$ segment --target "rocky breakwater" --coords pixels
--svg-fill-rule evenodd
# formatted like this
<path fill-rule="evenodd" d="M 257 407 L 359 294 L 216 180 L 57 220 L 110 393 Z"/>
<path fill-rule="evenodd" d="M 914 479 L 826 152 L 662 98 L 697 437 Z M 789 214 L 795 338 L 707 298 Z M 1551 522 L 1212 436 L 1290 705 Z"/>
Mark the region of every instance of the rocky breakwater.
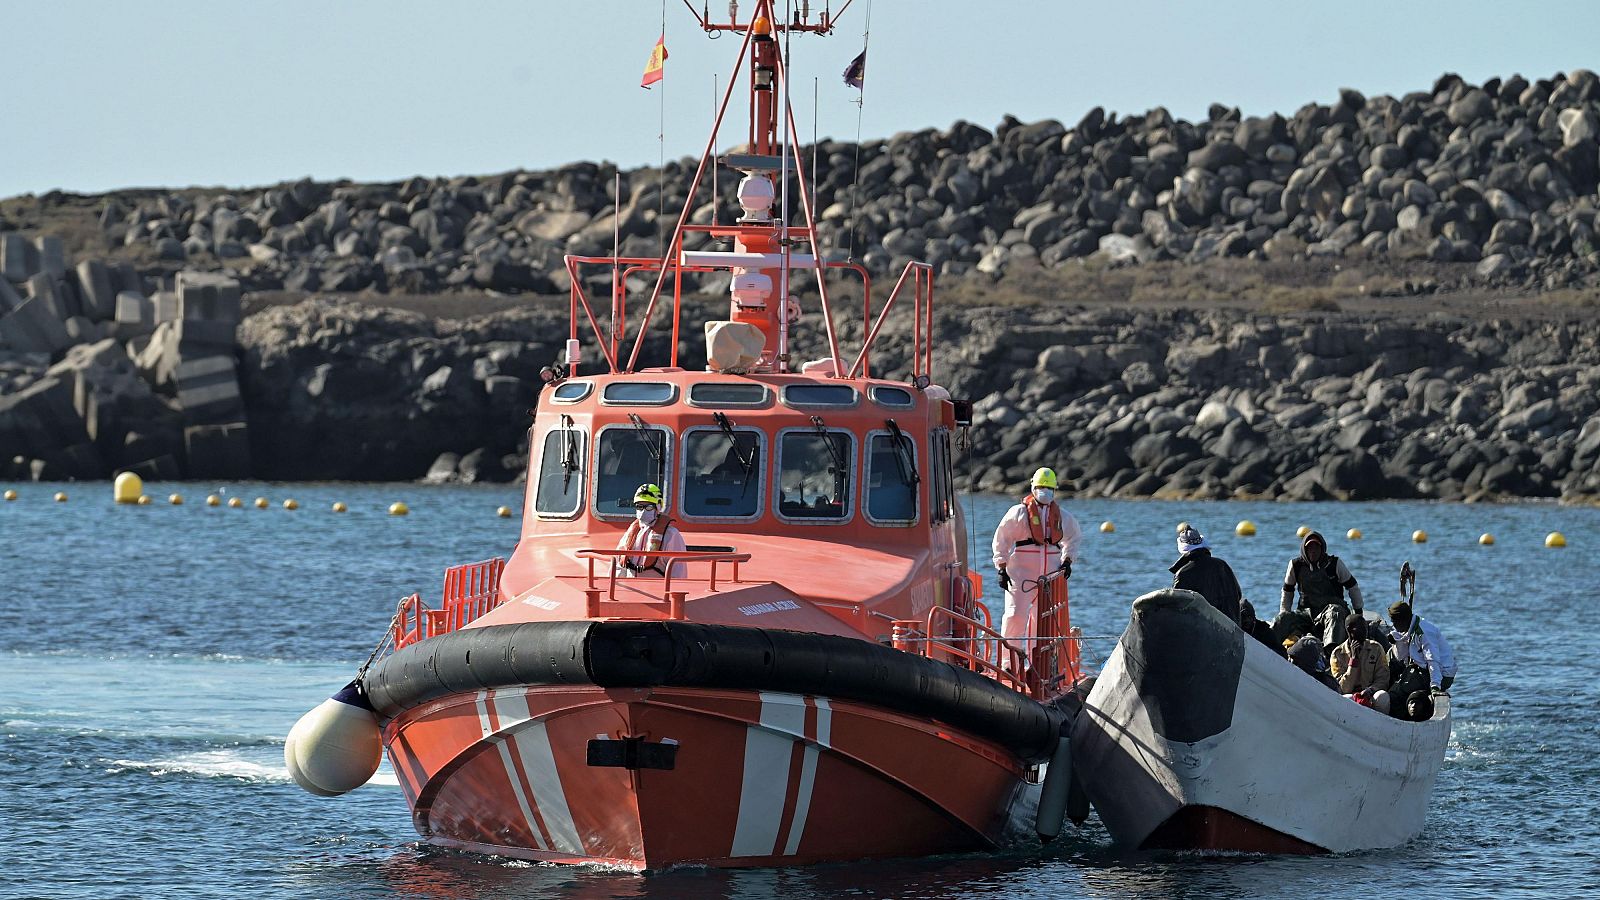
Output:
<path fill-rule="evenodd" d="M 949 379 L 956 396 L 977 397 L 970 485 L 984 490 L 1015 490 L 1035 466 L 1054 465 L 1082 496 L 1325 499 L 1558 497 L 1575 503 L 1600 499 L 1600 322 L 1425 319 L 1411 322 L 1346 315 L 1258 315 L 1238 310 L 1103 311 L 997 311 L 959 316 L 945 325 L 962 358 Z"/>
<path fill-rule="evenodd" d="M 1122 117 L 1095 108 L 1071 127 L 1053 119 L 1025 124 L 1009 117 L 994 130 L 963 122 L 862 144 L 827 142 L 801 152 L 815 167 L 822 248 L 834 257 L 855 256 L 876 273 L 897 273 L 910 258 L 931 260 L 942 277 L 993 278 L 1092 256 L 1130 264 L 1167 260 L 1200 263 L 1219 258 L 1415 260 L 1454 267 L 1434 285 L 1513 284 L 1545 289 L 1594 282 L 1600 269 L 1596 188 L 1600 178 L 1600 77 L 1577 70 L 1533 81 L 1516 75 L 1475 85 L 1453 74 L 1399 98 L 1341 90 L 1335 103 L 1308 103 L 1290 116 L 1244 117 L 1237 108 L 1214 105 L 1205 120 L 1186 121 L 1161 108 Z M 621 205 L 612 203 L 613 166 L 580 163 L 549 171 L 364 185 L 298 182 L 263 190 L 108 197 L 99 210 L 103 241 L 167 265 L 226 267 L 250 287 L 312 291 L 482 289 L 547 293 L 567 290 L 563 253 L 608 254 L 616 227 L 624 255 L 658 256 L 660 236 L 683 206 L 692 163 L 623 172 Z M 694 221 L 710 221 L 712 204 L 699 198 Z M 724 221 L 735 213 L 724 195 Z"/>
<path fill-rule="evenodd" d="M 239 478 L 251 472 L 247 426 L 236 375 L 235 332 L 241 313 L 239 283 L 211 273 L 181 272 L 163 279 L 146 279 L 131 264 L 85 260 L 69 268 L 59 240 L 46 236 L 29 242 L 17 233 L 0 234 L 0 472 L 0 477 L 41 480 L 105 478 L 118 469 L 138 472 L 150 478 Z"/>

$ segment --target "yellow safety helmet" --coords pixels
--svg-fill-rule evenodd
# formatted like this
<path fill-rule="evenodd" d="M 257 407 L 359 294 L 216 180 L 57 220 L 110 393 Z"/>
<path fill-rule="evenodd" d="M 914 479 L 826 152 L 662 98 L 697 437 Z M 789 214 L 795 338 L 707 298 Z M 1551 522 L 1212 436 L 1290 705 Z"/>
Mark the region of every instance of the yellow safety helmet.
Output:
<path fill-rule="evenodd" d="M 1056 474 L 1052 469 L 1045 467 L 1040 467 L 1033 475 L 1031 481 L 1030 486 L 1034 488 L 1043 487 L 1053 489 L 1058 488 L 1058 483 Z"/>
<path fill-rule="evenodd" d="M 640 486 L 633 497 L 633 504 L 650 503 L 659 508 L 663 502 L 663 495 L 660 487 L 654 484 L 647 483 Z"/>

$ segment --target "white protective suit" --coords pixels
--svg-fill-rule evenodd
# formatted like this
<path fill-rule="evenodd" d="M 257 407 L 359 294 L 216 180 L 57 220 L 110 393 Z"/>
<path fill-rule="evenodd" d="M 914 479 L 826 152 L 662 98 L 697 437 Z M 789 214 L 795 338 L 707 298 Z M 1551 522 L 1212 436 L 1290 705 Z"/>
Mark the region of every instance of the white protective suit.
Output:
<path fill-rule="evenodd" d="M 616 548 L 642 551 L 657 550 L 680 552 L 687 549 L 685 540 L 680 530 L 674 525 L 669 524 L 658 545 L 652 546 L 651 539 L 655 534 L 654 530 L 635 522 L 624 532 Z M 665 559 L 656 559 L 653 568 L 638 573 L 619 568 L 620 577 L 663 577 L 668 565 Z M 670 563 L 672 577 L 675 581 L 686 576 L 686 566 L 682 561 Z M 643 555 L 626 557 L 628 561 L 642 565 L 649 559 Z"/>
<path fill-rule="evenodd" d="M 1006 638 L 1031 636 L 1037 587 L 1033 583 L 1046 573 L 1059 567 L 1063 561 L 1076 559 L 1082 534 L 1079 524 L 1071 513 L 1061 509 L 1061 545 L 1042 546 L 1024 543 L 1031 541 L 1026 504 L 1018 502 L 1003 516 L 994 534 L 992 545 L 993 562 L 997 569 L 1004 567 L 1011 580 L 1011 587 L 1005 593 L 1005 608 L 1000 630 Z"/>

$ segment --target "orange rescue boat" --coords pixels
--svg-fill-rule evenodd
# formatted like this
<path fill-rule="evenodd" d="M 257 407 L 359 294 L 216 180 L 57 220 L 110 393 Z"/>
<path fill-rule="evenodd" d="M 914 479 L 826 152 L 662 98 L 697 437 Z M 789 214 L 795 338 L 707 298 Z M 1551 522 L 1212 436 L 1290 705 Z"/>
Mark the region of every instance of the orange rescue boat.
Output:
<path fill-rule="evenodd" d="M 351 685 L 300 721 L 285 746 L 295 780 L 319 795 L 343 792 L 365 781 L 386 751 L 422 836 L 437 844 L 527 859 L 659 869 L 675 865 L 756 866 L 992 849 L 1017 832 L 1054 836 L 1068 807 L 1079 820 L 1088 808 L 1072 780 L 1066 726 L 1082 694 L 1077 635 L 1070 623 L 1065 580 L 1042 583 L 1030 638 L 1006 641 L 993 627 L 973 571 L 951 471 L 971 409 L 932 382 L 933 270 L 911 262 L 873 320 L 870 277 L 862 266 L 821 257 L 804 164 L 794 149 L 782 35 L 832 32 L 835 19 L 781 21 L 770 0 L 758 0 L 748 22 L 699 20 L 704 31 L 742 34 L 736 73 L 749 73 L 750 152 L 715 158 L 716 134 L 739 80 L 732 77 L 664 258 L 570 257 L 572 329 L 563 363 L 547 369 L 534 423 L 520 539 L 511 557 L 449 569 L 439 609 L 413 595 L 402 602 L 390 631 Z M 643 483 L 665 486 L 663 508 L 687 537 L 687 550 L 665 553 L 667 577 L 628 577 L 617 542 L 633 517 L 632 494 Z M 732 273 L 729 318 L 706 324 L 708 369 L 678 367 L 682 273 Z M 859 277 L 870 328 L 852 362 L 840 355 L 828 276 Z M 814 284 L 830 356 L 797 367 L 790 362 L 790 331 L 801 315 L 791 280 L 801 273 Z M 911 306 L 913 326 L 906 381 L 871 377 L 871 348 L 895 305 Z M 716 164 L 740 172 L 738 221 L 692 223 L 695 192 Z M 644 337 L 670 283 L 672 355 L 659 367 L 640 365 Z M 604 330 L 584 289 L 583 266 L 612 267 L 612 316 Z M 644 274 L 655 281 L 626 357 L 628 276 Z M 585 350 L 601 358 L 595 372 L 580 371 Z M 790 197 L 799 197 L 799 224 L 791 224 Z"/>

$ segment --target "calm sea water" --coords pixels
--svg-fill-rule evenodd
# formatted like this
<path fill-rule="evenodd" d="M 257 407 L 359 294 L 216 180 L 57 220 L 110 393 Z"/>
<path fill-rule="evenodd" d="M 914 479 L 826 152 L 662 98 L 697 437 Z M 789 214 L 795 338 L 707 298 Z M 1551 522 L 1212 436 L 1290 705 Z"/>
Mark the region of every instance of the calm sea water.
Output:
<path fill-rule="evenodd" d="M 56 486 L 18 484 L 21 500 L 0 504 L 0 806 L 0 896 L 7 897 L 849 897 L 1394 896 L 1427 897 L 1580 896 L 1600 878 L 1600 687 L 1596 680 L 1600 624 L 1600 510 L 1535 506 L 1089 502 L 1070 504 L 1089 534 L 1072 583 L 1075 621 L 1093 636 L 1118 634 L 1135 595 L 1170 583 L 1173 524 L 1184 518 L 1205 529 L 1260 608 L 1271 609 L 1300 523 L 1320 528 L 1362 581 L 1374 609 L 1391 601 L 1402 560 L 1418 566 L 1418 609 L 1443 627 L 1461 658 L 1454 733 L 1423 836 L 1402 849 L 1322 858 L 1113 853 L 1095 819 L 1051 846 L 980 855 L 739 872 L 691 870 L 646 877 L 597 869 L 550 867 L 437 850 L 419 844 L 391 772 L 342 799 L 313 798 L 292 785 L 282 767 L 282 737 L 299 715 L 343 684 L 371 649 L 399 597 L 416 589 L 436 596 L 443 567 L 511 551 L 518 525 L 493 513 L 520 500 L 514 488 L 321 485 L 236 485 L 231 494 L 272 499 L 271 510 L 206 508 L 192 491 L 185 506 L 114 507 L 106 485 L 68 485 L 69 503 L 50 502 Z M 980 546 L 1008 501 L 980 496 L 972 500 Z M 1542 540 L 1551 529 L 1567 533 L 1571 547 L 1547 551 Z M 1235 538 L 1231 526 L 1242 518 L 1258 523 L 1258 537 Z M 412 505 L 406 519 L 383 514 L 396 498 Z M 293 513 L 277 506 L 287 496 L 303 504 Z M 1428 544 L 1410 542 L 1416 528 L 1428 530 Z M 1495 547 L 1476 544 L 1483 531 L 1496 535 Z M 342 516 L 328 511 L 335 499 L 351 506 Z M 1091 645 L 1103 658 L 1113 639 Z"/>

